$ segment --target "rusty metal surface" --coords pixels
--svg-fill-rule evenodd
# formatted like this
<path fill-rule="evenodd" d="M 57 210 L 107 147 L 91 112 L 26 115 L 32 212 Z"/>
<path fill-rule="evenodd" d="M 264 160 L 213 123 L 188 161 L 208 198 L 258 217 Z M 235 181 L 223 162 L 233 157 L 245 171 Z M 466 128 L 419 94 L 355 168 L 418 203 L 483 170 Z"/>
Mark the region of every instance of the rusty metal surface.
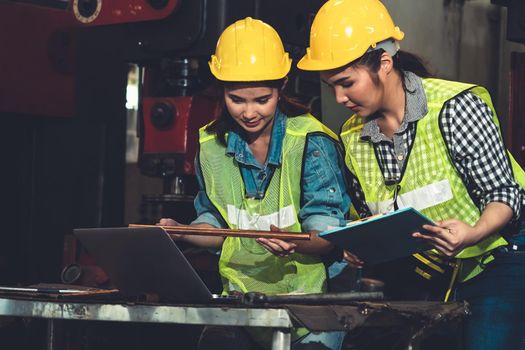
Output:
<path fill-rule="evenodd" d="M 420 339 L 436 326 L 444 322 L 461 320 L 468 312 L 468 305 L 459 303 L 427 302 L 418 301 L 410 302 L 356 302 L 352 304 L 336 305 L 260 305 L 248 306 L 240 304 L 202 305 L 175 305 L 150 302 L 134 302 L 118 300 L 59 300 L 50 298 L 21 296 L 0 296 L 0 320 L 5 316 L 40 318 L 47 319 L 51 325 L 54 320 L 72 320 L 156 323 L 258 327 L 267 327 L 273 330 L 272 350 L 290 349 L 290 328 L 303 326 L 313 331 L 343 330 L 358 336 L 363 329 L 372 331 L 365 334 L 374 337 L 381 334 L 389 327 L 396 328 L 402 327 L 407 330 L 404 334 L 406 344 L 411 344 Z"/>
<path fill-rule="evenodd" d="M 362 302 L 351 305 L 286 305 L 287 308 L 296 322 L 314 331 L 341 330 L 349 331 L 357 327 L 375 327 L 406 326 L 415 329 L 425 329 L 443 321 L 458 320 L 468 314 L 468 305 L 461 303 L 427 302 L 418 301 L 411 302 L 386 302 L 382 303 Z"/>
<path fill-rule="evenodd" d="M 363 329 L 370 330 L 367 334 L 373 337 L 381 334 L 389 327 L 406 329 L 404 342 L 410 344 L 421 339 L 438 325 L 451 321 L 460 321 L 468 312 L 468 305 L 459 303 L 427 302 L 418 301 L 408 302 L 356 302 L 352 304 L 336 305 L 299 305 L 295 304 L 279 305 L 262 305 L 248 306 L 240 304 L 200 305 L 176 305 L 116 300 L 60 300 L 38 297 L 11 297 L 0 296 L 0 316 L 43 318 L 50 321 L 59 319 L 67 320 L 106 321 L 148 323 L 168 323 L 173 324 L 266 327 L 274 330 L 272 349 L 290 349 L 290 328 L 302 326 L 314 331 L 327 331 L 340 330 L 349 331 L 349 335 L 359 335 Z"/>

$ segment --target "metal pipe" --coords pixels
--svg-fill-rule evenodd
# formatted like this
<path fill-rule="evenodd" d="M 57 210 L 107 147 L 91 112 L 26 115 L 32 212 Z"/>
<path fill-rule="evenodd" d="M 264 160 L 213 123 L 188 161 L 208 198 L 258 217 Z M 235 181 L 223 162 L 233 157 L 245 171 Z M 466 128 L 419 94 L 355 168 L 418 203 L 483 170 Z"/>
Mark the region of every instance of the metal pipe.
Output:
<path fill-rule="evenodd" d="M 155 227 L 164 229 L 169 234 L 182 234 L 193 235 L 216 236 L 245 237 L 243 238 L 275 238 L 285 240 L 311 240 L 311 233 L 294 232 L 272 231 L 241 230 L 224 229 L 214 228 L 207 228 L 183 225 L 179 226 L 165 226 L 153 225 L 131 224 L 127 227 L 134 228 L 150 228 Z"/>
<path fill-rule="evenodd" d="M 270 296 L 262 293 L 252 292 L 248 292 L 243 295 L 242 302 L 247 305 L 276 304 L 337 304 L 360 301 L 383 300 L 384 296 L 383 292 L 353 292 L 331 293 L 322 293 L 298 295 L 274 295 Z"/>

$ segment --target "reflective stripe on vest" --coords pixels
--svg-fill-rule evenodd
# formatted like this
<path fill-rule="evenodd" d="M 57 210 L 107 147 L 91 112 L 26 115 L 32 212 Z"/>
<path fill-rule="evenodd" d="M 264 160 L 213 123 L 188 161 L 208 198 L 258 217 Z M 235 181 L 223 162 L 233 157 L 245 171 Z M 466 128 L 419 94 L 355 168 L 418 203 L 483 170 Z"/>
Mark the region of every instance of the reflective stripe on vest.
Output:
<path fill-rule="evenodd" d="M 452 189 L 448 180 L 444 178 L 444 180 L 433 183 L 399 195 L 398 194 L 397 201 L 399 209 L 407 207 L 412 207 L 420 211 L 445 202 L 452 199 L 453 197 Z M 391 199 L 386 201 L 371 203 L 366 203 L 373 214 L 386 213 L 394 210 L 394 203 Z"/>
<path fill-rule="evenodd" d="M 238 208 L 232 205 L 227 205 L 227 210 L 228 220 L 233 225 L 240 229 L 269 231 L 272 224 L 279 228 L 283 229 L 292 226 L 297 223 L 296 215 L 294 207 L 290 205 L 280 209 L 277 212 L 266 215 L 251 214 L 246 210 Z"/>

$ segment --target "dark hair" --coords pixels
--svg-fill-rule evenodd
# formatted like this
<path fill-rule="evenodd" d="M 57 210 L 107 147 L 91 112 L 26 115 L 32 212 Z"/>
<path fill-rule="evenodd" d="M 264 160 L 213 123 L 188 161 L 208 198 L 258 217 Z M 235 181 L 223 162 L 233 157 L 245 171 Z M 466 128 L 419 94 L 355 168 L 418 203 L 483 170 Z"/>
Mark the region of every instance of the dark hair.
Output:
<path fill-rule="evenodd" d="M 428 78 L 434 76 L 429 70 L 425 61 L 420 57 L 412 53 L 400 50 L 392 57 L 393 59 L 394 68 L 401 76 L 403 78 L 407 71 L 411 72 L 423 78 Z M 379 70 L 381 62 L 381 57 L 385 50 L 379 49 L 367 53 L 360 58 L 352 62 L 349 66 L 356 66 L 361 65 L 366 67 L 372 74 L 373 81 L 377 84 L 379 80 L 377 74 Z M 407 90 L 404 79 L 402 79 L 402 83 L 405 90 Z"/>
<path fill-rule="evenodd" d="M 220 112 L 218 118 L 208 125 L 206 129 L 208 132 L 216 134 L 221 144 L 226 145 L 226 133 L 232 130 L 235 130 L 242 134 L 244 133 L 243 129 L 238 126 L 237 122 L 232 118 L 227 109 L 224 102 L 223 92 L 225 87 L 234 86 L 238 84 L 247 84 L 245 83 L 227 82 L 217 81 L 215 85 L 212 89 L 214 92 L 214 96 L 219 101 L 220 107 Z M 304 114 L 309 113 L 310 109 L 304 105 L 297 99 L 289 95 L 287 91 L 287 87 L 282 88 L 286 80 L 284 79 L 256 82 L 258 84 L 272 88 L 277 88 L 279 92 L 279 100 L 277 106 L 282 113 L 289 117 L 292 117 Z"/>

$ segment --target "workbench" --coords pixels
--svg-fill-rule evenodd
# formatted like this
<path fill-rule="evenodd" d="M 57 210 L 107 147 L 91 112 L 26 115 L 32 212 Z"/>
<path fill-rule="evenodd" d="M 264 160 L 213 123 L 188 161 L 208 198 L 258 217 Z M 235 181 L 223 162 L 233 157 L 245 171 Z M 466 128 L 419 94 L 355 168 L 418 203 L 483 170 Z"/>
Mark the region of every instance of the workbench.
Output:
<path fill-rule="evenodd" d="M 94 301 L 76 301 L 55 299 L 10 297 L 0 296 L 0 316 L 6 316 L 47 319 L 47 350 L 59 350 L 55 343 L 55 320 L 102 321 L 199 325 L 214 325 L 256 327 L 265 327 L 273 329 L 272 350 L 289 350 L 291 341 L 290 332 L 292 327 L 305 326 L 314 331 L 333 330 L 345 330 L 349 331 L 358 326 L 370 326 L 399 324 L 405 322 L 414 329 L 413 334 L 414 339 L 426 329 L 446 320 L 461 318 L 468 310 L 468 306 L 460 303 L 414 302 L 394 302 L 386 303 L 358 302 L 351 305 L 270 305 L 262 306 L 226 305 L 178 305 L 92 300 Z"/>

